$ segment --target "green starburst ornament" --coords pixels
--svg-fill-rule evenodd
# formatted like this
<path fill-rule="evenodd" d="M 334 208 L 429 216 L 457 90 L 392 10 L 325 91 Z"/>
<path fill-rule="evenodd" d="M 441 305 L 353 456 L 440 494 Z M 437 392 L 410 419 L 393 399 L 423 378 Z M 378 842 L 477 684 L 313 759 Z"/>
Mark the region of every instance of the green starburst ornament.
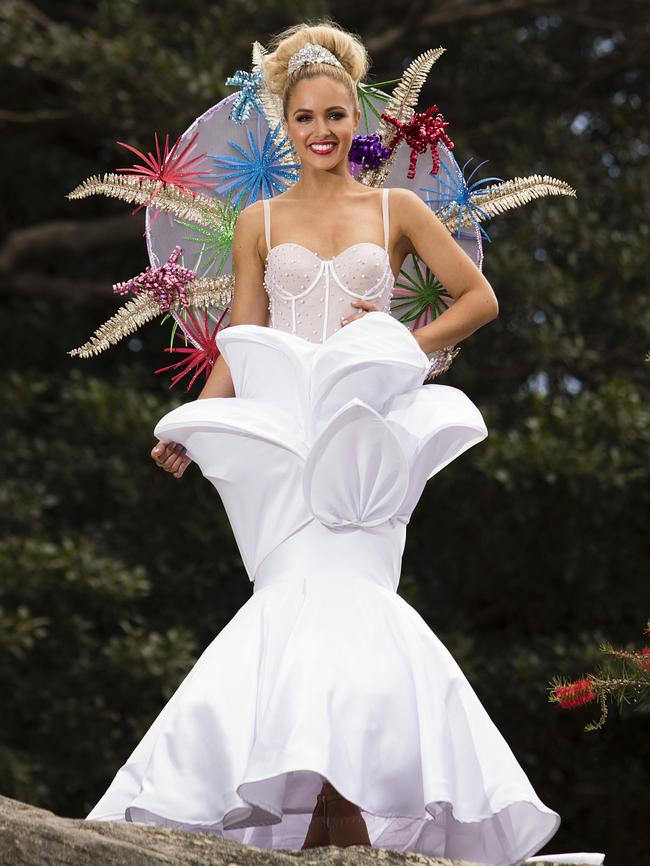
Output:
<path fill-rule="evenodd" d="M 391 311 L 403 310 L 397 317 L 404 324 L 409 325 L 413 323 L 413 328 L 419 328 L 436 318 L 445 311 L 453 299 L 426 264 L 423 271 L 419 258 L 411 254 L 413 275 L 401 268 L 399 277 L 396 282 L 391 307 Z"/>
<path fill-rule="evenodd" d="M 219 276 L 231 252 L 236 222 L 243 205 L 242 199 L 233 204 L 232 190 L 230 190 L 224 203 L 218 199 L 214 199 L 216 210 L 203 210 L 204 220 L 198 224 L 178 219 L 178 223 L 190 229 L 191 234 L 184 236 L 183 240 L 190 241 L 201 248 L 192 269 L 198 274 L 202 268 L 201 276 L 207 276 L 209 271 L 211 276 Z"/>

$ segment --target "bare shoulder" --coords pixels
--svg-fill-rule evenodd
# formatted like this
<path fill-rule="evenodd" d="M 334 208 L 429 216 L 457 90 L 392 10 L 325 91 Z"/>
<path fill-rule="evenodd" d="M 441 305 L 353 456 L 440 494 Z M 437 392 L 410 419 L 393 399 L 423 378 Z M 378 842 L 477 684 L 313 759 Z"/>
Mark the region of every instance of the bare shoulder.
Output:
<path fill-rule="evenodd" d="M 234 231 L 233 244 L 237 247 L 244 247 L 249 250 L 254 247 L 259 250 L 259 246 L 264 233 L 263 201 L 260 199 L 241 209 L 237 217 Z"/>
<path fill-rule="evenodd" d="M 416 232 L 425 228 L 440 239 L 446 234 L 447 230 L 438 216 L 416 192 L 411 189 L 400 187 L 395 187 L 390 189 L 391 216 L 400 228 L 402 233 L 413 241 Z"/>
<path fill-rule="evenodd" d="M 237 219 L 237 225 L 241 225 L 245 230 L 256 224 L 263 215 L 263 203 L 261 199 L 259 199 L 240 210 Z"/>
<path fill-rule="evenodd" d="M 429 210 L 426 205 L 417 193 L 410 189 L 402 187 L 391 187 L 389 195 L 390 204 L 398 217 L 401 214 L 411 214 L 421 212 L 423 208 Z"/>
<path fill-rule="evenodd" d="M 417 229 L 428 224 L 430 232 L 432 222 L 437 222 L 437 218 L 416 192 L 411 189 L 400 187 L 390 187 L 389 200 L 391 225 L 395 226 L 398 239 L 397 248 L 403 252 L 404 256 L 418 252 L 415 245 L 416 241 Z"/>

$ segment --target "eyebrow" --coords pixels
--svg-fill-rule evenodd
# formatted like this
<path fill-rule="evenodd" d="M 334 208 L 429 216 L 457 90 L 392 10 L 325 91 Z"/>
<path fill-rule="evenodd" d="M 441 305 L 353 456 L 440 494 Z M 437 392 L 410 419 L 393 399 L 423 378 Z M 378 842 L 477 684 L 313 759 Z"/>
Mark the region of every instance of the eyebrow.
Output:
<path fill-rule="evenodd" d="M 346 110 L 345 109 L 345 107 L 340 105 L 334 105 L 329 107 L 328 107 L 324 110 L 328 111 L 332 111 L 330 110 L 337 108 Z M 311 110 L 312 109 L 304 108 L 297 108 L 293 113 L 294 115 L 299 112 L 301 111 L 310 112 Z"/>

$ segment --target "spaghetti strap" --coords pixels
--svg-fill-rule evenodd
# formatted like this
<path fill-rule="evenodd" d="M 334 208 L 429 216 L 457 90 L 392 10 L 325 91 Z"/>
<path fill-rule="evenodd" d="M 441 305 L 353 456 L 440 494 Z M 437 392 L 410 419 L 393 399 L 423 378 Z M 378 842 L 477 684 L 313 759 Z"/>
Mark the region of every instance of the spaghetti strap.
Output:
<path fill-rule="evenodd" d="M 382 190 L 382 208 L 384 231 L 384 249 L 388 252 L 389 226 L 389 219 L 388 196 L 389 188 L 385 187 Z"/>
<path fill-rule="evenodd" d="M 270 210 L 269 201 L 266 197 L 261 201 L 263 201 L 264 216 L 265 230 L 265 236 L 267 248 L 267 259 L 271 248 L 270 237 Z"/>

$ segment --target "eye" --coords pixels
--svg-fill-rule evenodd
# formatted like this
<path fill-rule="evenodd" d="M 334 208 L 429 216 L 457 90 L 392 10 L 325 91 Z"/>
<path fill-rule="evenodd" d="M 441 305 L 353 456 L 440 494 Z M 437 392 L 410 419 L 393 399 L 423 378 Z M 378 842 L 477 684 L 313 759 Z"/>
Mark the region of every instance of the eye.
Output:
<path fill-rule="evenodd" d="M 335 111 L 330 113 L 329 117 L 335 116 L 341 118 L 345 116 L 343 112 Z M 298 122 L 302 122 L 301 121 L 306 119 L 310 119 L 310 115 L 300 115 L 297 119 Z"/>

